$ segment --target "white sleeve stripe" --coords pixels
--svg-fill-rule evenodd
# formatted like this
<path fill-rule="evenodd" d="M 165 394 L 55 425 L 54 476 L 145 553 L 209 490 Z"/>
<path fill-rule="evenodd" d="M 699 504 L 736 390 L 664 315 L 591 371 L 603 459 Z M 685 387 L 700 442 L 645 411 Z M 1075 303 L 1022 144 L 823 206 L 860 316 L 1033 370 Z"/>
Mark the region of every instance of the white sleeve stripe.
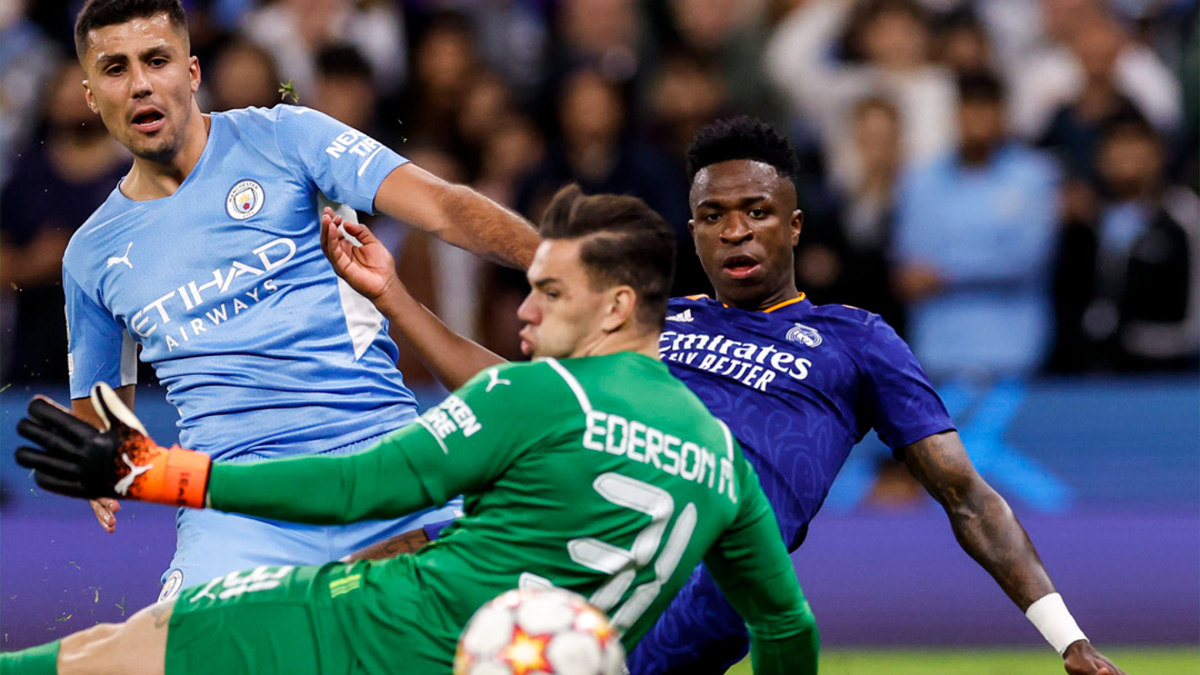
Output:
<path fill-rule="evenodd" d="M 714 417 L 720 426 L 725 435 L 727 451 L 730 459 L 734 459 L 733 437 L 729 428 L 722 420 Z"/>
<path fill-rule="evenodd" d="M 383 146 L 381 145 L 367 157 L 357 172 L 357 176 L 361 177 L 371 163 L 383 149 Z"/>
<path fill-rule="evenodd" d="M 591 403 L 579 382 L 554 358 L 547 358 L 543 360 L 550 365 L 564 380 L 576 397 L 582 409 L 585 414 L 590 414 L 593 409 Z"/>
<path fill-rule="evenodd" d="M 449 454 L 448 448 L 444 442 L 422 417 L 418 417 L 417 420 L 430 434 L 438 443 L 441 447 L 445 455 Z"/>
<path fill-rule="evenodd" d="M 123 386 L 137 383 L 137 360 L 138 346 L 131 336 L 128 332 L 124 332 L 122 338 L 122 344 L 120 362 L 120 384 Z"/>

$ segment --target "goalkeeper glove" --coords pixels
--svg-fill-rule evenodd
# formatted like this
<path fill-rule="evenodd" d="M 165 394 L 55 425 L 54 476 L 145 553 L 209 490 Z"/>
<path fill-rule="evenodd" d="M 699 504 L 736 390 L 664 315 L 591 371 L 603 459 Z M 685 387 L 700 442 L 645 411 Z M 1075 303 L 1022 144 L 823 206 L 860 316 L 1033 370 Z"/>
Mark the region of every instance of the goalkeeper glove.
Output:
<path fill-rule="evenodd" d="M 15 452 L 18 465 L 33 469 L 37 484 L 47 490 L 70 496 L 87 498 L 120 497 L 197 508 L 204 506 L 211 459 L 206 454 L 177 447 L 163 448 L 154 443 L 139 420 L 108 385 L 100 383 L 91 390 L 91 401 L 104 426 L 101 431 L 43 396 L 35 397 L 28 406 L 27 416 L 18 422 L 18 434 L 41 447 L 21 447 Z"/>

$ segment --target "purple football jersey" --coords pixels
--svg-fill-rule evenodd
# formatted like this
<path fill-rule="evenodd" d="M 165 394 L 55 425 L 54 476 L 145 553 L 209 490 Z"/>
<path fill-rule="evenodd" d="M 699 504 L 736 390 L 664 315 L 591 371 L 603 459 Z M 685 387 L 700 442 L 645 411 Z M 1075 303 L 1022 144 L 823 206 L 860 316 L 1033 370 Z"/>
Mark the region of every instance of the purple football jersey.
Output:
<path fill-rule="evenodd" d="M 748 311 L 729 307 L 704 296 L 672 299 L 659 347 L 662 358 L 716 416 L 726 422 L 741 443 L 775 509 L 785 541 L 791 551 L 801 544 L 808 523 L 819 509 L 853 445 L 874 427 L 882 441 L 895 451 L 927 436 L 954 428 L 945 407 L 906 343 L 877 314 L 844 305 L 815 305 L 802 296 L 763 311 Z"/>

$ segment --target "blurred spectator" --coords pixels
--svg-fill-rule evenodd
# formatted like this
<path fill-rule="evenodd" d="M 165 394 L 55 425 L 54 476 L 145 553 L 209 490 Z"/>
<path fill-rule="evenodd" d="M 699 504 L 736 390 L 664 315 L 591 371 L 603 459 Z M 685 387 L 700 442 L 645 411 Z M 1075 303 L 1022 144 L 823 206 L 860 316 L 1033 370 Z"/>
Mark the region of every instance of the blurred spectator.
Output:
<path fill-rule="evenodd" d="M 273 57 L 265 48 L 241 38 L 235 37 L 223 43 L 216 52 L 211 70 L 205 73 L 204 83 L 208 96 L 208 110 L 221 111 L 254 106 L 269 108 L 281 102 L 280 89 L 281 79 Z"/>
<path fill-rule="evenodd" d="M 960 79 L 958 112 L 960 141 L 957 151 L 907 172 L 899 188 L 896 230 L 897 290 L 908 303 L 909 342 L 931 378 L 974 377 L 988 378 L 1030 375 L 1040 364 L 1051 344 L 1049 268 L 1055 238 L 1057 174 L 1051 160 L 1007 137 L 1003 88 L 994 76 L 976 75 Z"/>
<path fill-rule="evenodd" d="M 491 72 L 479 71 L 468 84 L 457 114 L 457 141 L 461 144 L 464 156 L 460 158 L 466 163 L 473 174 L 478 172 L 482 153 L 492 133 L 507 119 L 517 114 L 517 108 L 511 89 L 505 80 Z"/>
<path fill-rule="evenodd" d="M 273 0 L 246 17 L 243 29 L 247 37 L 263 46 L 273 54 L 285 81 L 292 81 L 301 99 L 315 95 L 316 73 L 316 53 L 325 45 L 347 43 L 353 44 L 371 64 L 375 85 L 381 94 L 394 91 L 403 85 L 406 74 L 406 50 L 403 18 L 399 4 L 385 0 L 367 0 L 360 2 L 349 0 Z"/>
<path fill-rule="evenodd" d="M 1101 0 L 1042 0 L 1042 35 L 1029 42 L 1022 52 L 1025 56 L 1009 68 L 1012 75 L 1012 117 L 1015 131 L 1024 138 L 1036 139 L 1046 128 L 1055 110 L 1064 104 L 1077 99 L 1085 84 L 1086 76 L 1078 54 L 1079 48 L 1090 49 L 1099 46 L 1089 42 L 1095 35 L 1080 42 L 1075 37 L 1077 30 L 1084 27 L 1095 30 L 1096 22 L 1114 20 Z M 1178 128 L 1181 117 L 1179 82 L 1152 49 L 1122 36 L 1115 62 L 1112 67 L 1116 88 L 1165 134 Z"/>
<path fill-rule="evenodd" d="M 108 196 L 129 167 L 129 156 L 109 135 L 98 116 L 90 111 L 84 99 L 81 83 L 85 77 L 81 67 L 73 60 L 63 63 L 54 74 L 44 108 L 45 124 L 39 139 L 21 154 L 13 176 L 0 195 L 0 285 L 4 300 L 4 381 L 52 381 L 65 383 L 67 375 L 66 327 L 64 323 L 61 260 L 70 236 Z"/>
<path fill-rule="evenodd" d="M 724 82 L 717 71 L 689 52 L 679 50 L 666 55 L 655 74 L 648 103 L 651 123 L 651 135 L 658 145 L 682 165 L 685 161 L 686 149 L 701 127 L 719 117 L 733 114 L 733 106 Z"/>
<path fill-rule="evenodd" d="M 648 55 L 651 41 L 638 3 L 634 0 L 562 0 L 558 5 L 557 55 L 552 56 L 552 66 L 555 70 L 553 81 L 559 84 L 579 69 L 593 69 L 607 79 L 622 85 L 630 85 L 639 77 L 646 76 Z"/>
<path fill-rule="evenodd" d="M 546 158 L 524 182 L 518 198 L 518 209 L 536 222 L 548 201 L 559 188 L 570 182 L 577 182 L 587 194 L 604 193 L 627 194 L 639 197 L 664 217 L 683 238 L 689 218 L 686 181 L 683 170 L 651 147 L 631 142 L 626 135 L 627 103 L 622 88 L 593 68 L 577 71 L 565 82 L 559 103 L 559 121 L 562 133 L 561 143 L 550 149 Z M 681 254 L 694 257 L 690 244 Z M 677 291 L 682 280 L 676 278 Z"/>
<path fill-rule="evenodd" d="M 467 95 L 481 68 L 475 48 L 476 36 L 470 24 L 461 15 L 447 12 L 436 14 L 429 18 L 415 45 L 413 69 L 413 81 L 404 102 L 406 110 L 401 117 L 409 133 L 424 143 L 429 143 L 459 154 L 459 147 L 462 142 L 458 135 L 458 119 Z"/>
<path fill-rule="evenodd" d="M 787 122 L 786 107 L 766 78 L 762 65 L 762 46 L 768 36 L 763 3 L 743 0 L 671 0 L 668 7 L 682 48 L 703 67 L 713 72 L 719 79 L 728 100 L 735 102 L 738 113 L 751 115 L 781 126 Z"/>
<path fill-rule="evenodd" d="M 483 143 L 479 159 L 479 170 L 472 187 L 502 204 L 515 208 L 517 201 L 517 190 L 521 180 L 535 168 L 545 157 L 545 142 L 532 120 L 517 114 L 510 114 L 493 123 Z"/>
<path fill-rule="evenodd" d="M 1165 155 L 1163 143 L 1153 126 L 1137 118 L 1115 121 L 1106 128 L 1098 151 L 1098 163 L 1110 200 L 1101 210 L 1094 234 L 1094 292 L 1082 316 L 1082 331 L 1088 343 L 1097 347 L 1098 362 L 1083 364 L 1129 370 L 1176 368 L 1194 370 L 1200 346 L 1200 200 L 1192 188 L 1164 184 L 1163 174 Z"/>
<path fill-rule="evenodd" d="M 964 11 L 953 14 L 940 24 L 935 36 L 937 61 L 942 65 L 957 75 L 995 71 L 995 65 L 990 37 L 985 28 L 973 14 Z"/>
<path fill-rule="evenodd" d="M 56 61 L 56 49 L 37 25 L 26 16 L 26 4 L 24 0 L 5 0 L 0 5 L 0 87 L 0 156 L 0 187 L 9 180 L 16 157 L 14 150 L 25 147 L 39 122 L 38 115 L 42 95 Z M 82 96 L 80 86 L 76 93 Z"/>
<path fill-rule="evenodd" d="M 443 12 L 452 12 L 466 17 L 476 37 L 475 45 L 480 57 L 490 70 L 502 76 L 512 87 L 517 98 L 524 104 L 534 104 L 546 83 L 550 37 L 550 14 L 554 4 L 538 0 L 506 0 L 502 2 L 473 0 L 428 0 L 424 4 L 433 5 Z"/>
<path fill-rule="evenodd" d="M 399 135 L 395 125 L 388 125 L 386 129 L 379 121 L 377 91 L 374 86 L 371 67 L 356 47 L 345 43 L 327 45 L 318 50 L 315 60 L 316 67 L 315 96 L 309 105 L 354 128 L 362 131 L 392 147 L 398 147 Z"/>
<path fill-rule="evenodd" d="M 649 102 L 650 136 L 674 164 L 681 177 L 686 169 L 686 149 L 702 126 L 717 118 L 731 114 L 732 104 L 728 97 L 724 82 L 715 68 L 686 51 L 674 51 L 664 58 L 653 80 Z M 677 256 L 675 289 L 678 295 L 701 293 L 708 293 L 711 289 L 698 258 L 694 254 L 694 244 L 687 228 L 673 222 L 677 237 Z"/>
<path fill-rule="evenodd" d="M 866 96 L 883 94 L 897 103 L 903 125 L 904 153 L 906 161 L 924 161 L 949 149 L 953 143 L 954 85 L 950 73 L 930 61 L 930 33 L 921 9 L 911 0 L 865 0 L 857 3 L 840 0 L 810 0 L 791 12 L 777 27 L 767 46 L 764 65 L 775 84 L 786 94 L 795 112 L 808 118 L 822 134 L 833 173 L 841 185 L 857 184 L 859 171 L 850 122 L 853 105 Z M 838 33 L 845 30 L 847 34 L 840 60 L 834 52 Z"/>
<path fill-rule="evenodd" d="M 1119 28 L 1108 16 L 1090 16 L 1075 27 L 1071 37 L 1072 52 L 1076 55 L 1082 74 L 1082 87 L 1075 98 L 1065 103 L 1055 112 L 1038 144 L 1053 149 L 1071 175 L 1082 177 L 1093 183 L 1099 178 L 1093 164 L 1101 128 L 1113 119 L 1140 115 L 1134 103 L 1119 91 L 1116 79 L 1115 67 L 1124 44 L 1124 39 Z"/>
<path fill-rule="evenodd" d="M 835 247 L 839 271 L 836 281 L 828 291 L 828 300 L 864 308 L 879 314 L 898 331 L 904 331 L 903 307 L 895 296 L 891 282 L 891 253 L 895 213 L 895 189 L 901 166 L 902 124 L 896 106 L 887 99 L 872 97 L 860 101 L 853 110 L 853 134 L 858 161 L 862 168 L 857 184 L 840 186 L 840 228 L 831 248 Z M 817 286 L 817 279 L 810 278 L 825 265 L 803 246 L 805 238 L 821 239 L 817 226 L 806 224 L 798 270 L 807 289 Z"/>

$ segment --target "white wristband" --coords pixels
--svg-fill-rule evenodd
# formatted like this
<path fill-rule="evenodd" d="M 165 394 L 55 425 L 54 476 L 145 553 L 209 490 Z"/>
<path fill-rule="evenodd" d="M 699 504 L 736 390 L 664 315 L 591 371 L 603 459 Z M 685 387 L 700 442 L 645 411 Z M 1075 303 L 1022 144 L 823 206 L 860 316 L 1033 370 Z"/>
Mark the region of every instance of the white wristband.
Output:
<path fill-rule="evenodd" d="M 1066 607 L 1061 595 L 1056 592 L 1042 597 L 1029 606 L 1025 613 L 1026 617 L 1036 627 L 1051 646 L 1062 656 L 1069 645 L 1078 640 L 1087 639 Z"/>

